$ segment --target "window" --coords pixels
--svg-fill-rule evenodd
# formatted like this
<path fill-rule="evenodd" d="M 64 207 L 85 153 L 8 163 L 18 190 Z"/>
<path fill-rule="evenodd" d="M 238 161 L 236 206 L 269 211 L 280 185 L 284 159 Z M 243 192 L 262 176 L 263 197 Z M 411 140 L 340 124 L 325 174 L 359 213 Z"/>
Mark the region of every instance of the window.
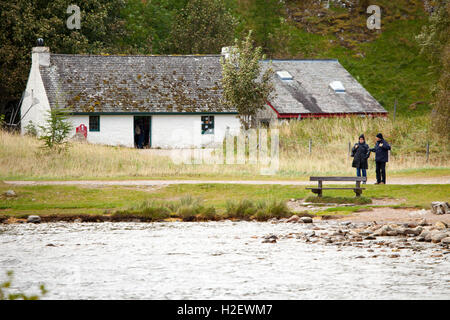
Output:
<path fill-rule="evenodd" d="M 281 80 L 293 80 L 293 79 L 292 75 L 288 72 L 284 70 L 280 71 L 278 71 L 276 72 L 278 76 Z"/>
<path fill-rule="evenodd" d="M 202 134 L 214 134 L 214 116 L 201 116 L 201 130 Z"/>
<path fill-rule="evenodd" d="M 100 131 L 100 121 L 99 116 L 89 116 L 89 131 Z"/>

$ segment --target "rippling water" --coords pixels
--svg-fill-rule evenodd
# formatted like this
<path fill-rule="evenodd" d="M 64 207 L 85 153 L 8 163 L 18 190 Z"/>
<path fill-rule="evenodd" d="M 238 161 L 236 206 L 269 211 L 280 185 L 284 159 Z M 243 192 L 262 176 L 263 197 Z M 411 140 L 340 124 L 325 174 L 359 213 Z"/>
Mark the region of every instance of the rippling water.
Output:
<path fill-rule="evenodd" d="M 442 260 L 430 257 L 432 249 L 418 252 L 402 249 L 400 258 L 394 259 L 388 257 L 389 252 L 381 252 L 376 247 L 371 254 L 364 248 L 344 247 L 340 251 L 334 246 L 326 246 L 322 244 L 307 244 L 297 238 L 281 239 L 275 244 L 261 243 L 261 237 L 270 233 L 281 234 L 305 231 L 312 226 L 301 224 L 276 224 L 252 222 L 235 222 L 226 221 L 200 223 L 182 222 L 160 223 L 53 223 L 0 225 L 0 282 L 4 277 L 6 270 L 14 270 L 14 289 L 24 291 L 29 294 L 38 292 L 38 284 L 44 283 L 49 292 L 45 298 L 58 299 L 243 299 L 372 299 L 450 299 L 450 267 L 448 254 Z M 378 258 L 370 258 L 374 254 L 379 254 Z M 367 258 L 355 258 L 362 255 Z"/>

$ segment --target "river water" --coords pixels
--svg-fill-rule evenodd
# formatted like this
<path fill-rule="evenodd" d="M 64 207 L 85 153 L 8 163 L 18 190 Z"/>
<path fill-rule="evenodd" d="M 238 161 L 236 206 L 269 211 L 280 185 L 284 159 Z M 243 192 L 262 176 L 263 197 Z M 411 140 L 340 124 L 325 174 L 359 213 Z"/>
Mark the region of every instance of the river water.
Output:
<path fill-rule="evenodd" d="M 450 299 L 450 263 L 448 255 L 439 259 L 431 257 L 432 249 L 415 252 L 403 249 L 398 259 L 389 258 L 389 253 L 373 247 L 374 253 L 365 248 L 343 247 L 339 250 L 334 246 L 307 243 L 294 237 L 279 239 L 277 243 L 262 243 L 262 237 L 269 234 L 285 234 L 310 230 L 311 226 L 303 224 L 279 224 L 223 221 L 199 223 L 186 222 L 148 223 L 56 223 L 0 225 L 0 282 L 4 279 L 7 270 L 14 270 L 13 289 L 30 294 L 39 292 L 38 285 L 44 283 L 49 292 L 44 298 L 57 299 Z"/>

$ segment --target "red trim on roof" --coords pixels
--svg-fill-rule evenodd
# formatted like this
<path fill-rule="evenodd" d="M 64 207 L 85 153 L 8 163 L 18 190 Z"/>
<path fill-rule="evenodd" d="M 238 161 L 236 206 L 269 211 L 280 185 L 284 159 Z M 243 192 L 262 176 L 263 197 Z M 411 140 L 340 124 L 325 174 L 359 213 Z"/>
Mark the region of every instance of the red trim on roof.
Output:
<path fill-rule="evenodd" d="M 280 114 L 272 105 L 269 101 L 265 102 L 276 112 L 278 120 L 279 119 L 283 119 L 296 118 L 301 117 L 301 119 L 306 118 L 319 118 L 342 117 L 346 117 L 354 115 L 367 115 L 375 117 L 375 116 L 379 116 L 386 117 L 388 114 L 388 112 L 364 112 L 342 113 L 286 113 Z"/>

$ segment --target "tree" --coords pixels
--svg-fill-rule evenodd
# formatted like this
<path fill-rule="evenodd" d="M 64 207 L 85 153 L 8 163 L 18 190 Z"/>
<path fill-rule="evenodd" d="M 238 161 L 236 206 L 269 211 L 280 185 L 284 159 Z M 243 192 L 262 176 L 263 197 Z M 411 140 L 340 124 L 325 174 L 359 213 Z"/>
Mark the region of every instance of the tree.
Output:
<path fill-rule="evenodd" d="M 429 18 L 429 24 L 424 26 L 421 33 L 416 38 L 422 48 L 421 53 L 425 54 L 427 58 L 439 68 L 442 64 L 441 54 L 445 46 L 449 43 L 450 37 L 450 3 L 448 0 L 444 0 L 438 5 L 436 7 L 434 11 Z"/>
<path fill-rule="evenodd" d="M 81 29 L 67 29 L 66 20 L 70 17 L 66 9 L 75 1 L 67 0 L 55 0 L 51 1 L 35 0 L 0 0 L 0 23 L 2 30 L 0 37 L 0 114 L 7 114 L 6 121 L 9 122 L 10 115 L 19 102 L 21 95 L 25 88 L 31 65 L 31 48 L 36 45 L 36 38 L 44 38 L 44 46 L 49 46 L 52 53 L 65 53 L 70 54 L 89 53 L 93 54 L 104 52 L 115 53 L 118 49 L 115 41 L 124 35 L 123 21 L 119 19 L 117 12 L 124 6 L 126 0 L 101 0 L 77 1 L 81 14 Z"/>
<path fill-rule="evenodd" d="M 434 101 L 432 115 L 432 126 L 435 132 L 443 136 L 441 137 L 447 140 L 447 145 L 450 141 L 450 43 L 447 43 L 442 53 L 442 66 L 441 75 L 435 90 L 434 97 Z"/>
<path fill-rule="evenodd" d="M 284 2 L 279 0 L 248 0 L 244 1 L 240 1 L 238 10 L 242 18 L 242 22 L 237 31 L 245 33 L 252 29 L 255 43 L 262 48 L 264 53 L 271 55 L 279 48 L 278 41 L 281 40 L 275 36 L 282 34 L 284 38 L 286 35 L 283 13 L 284 7 Z"/>
<path fill-rule="evenodd" d="M 440 77 L 438 83 L 433 85 L 432 89 L 433 95 L 433 108 L 431 116 L 432 122 L 432 127 L 434 131 L 450 142 L 450 50 L 450 1 L 443 1 L 437 7 L 431 15 L 429 19 L 429 25 L 423 27 L 421 34 L 416 37 L 422 47 L 422 53 L 426 55 L 433 64 L 436 71 L 440 73 Z"/>
<path fill-rule="evenodd" d="M 118 41 L 123 52 L 145 54 L 159 54 L 163 53 L 167 46 L 166 44 L 168 40 L 175 16 L 177 6 L 173 7 L 177 1 L 163 0 L 146 1 L 138 0 L 128 0 L 125 6 L 120 13 L 120 17 L 125 20 L 125 36 Z"/>
<path fill-rule="evenodd" d="M 13 279 L 13 272 L 11 271 L 7 271 L 7 275 L 8 279 L 0 284 L 0 300 L 38 300 L 47 293 L 47 291 L 44 285 L 42 283 L 39 287 L 40 291 L 40 295 L 38 294 L 34 295 L 30 295 L 30 296 L 23 293 L 8 293 L 8 291 L 11 287 L 11 286 Z"/>
<path fill-rule="evenodd" d="M 258 111 L 265 107 L 269 95 L 273 92 L 274 88 L 271 78 L 274 72 L 270 66 L 261 74 L 261 67 L 260 60 L 264 58 L 261 47 L 254 47 L 251 37 L 251 30 L 243 41 L 235 40 L 235 45 L 231 50 L 230 56 L 226 59 L 222 58 L 221 62 L 223 69 L 223 77 L 222 81 L 223 89 L 224 103 L 238 110 L 241 123 L 246 130 L 255 125 L 255 117 Z"/>
<path fill-rule="evenodd" d="M 59 152 L 66 150 L 67 146 L 67 139 L 72 128 L 71 123 L 67 122 L 68 117 L 67 110 L 57 108 L 53 108 L 48 111 L 48 116 L 45 126 L 39 126 L 41 133 L 38 140 L 42 140 L 46 149 L 50 150 L 55 150 Z"/>
<path fill-rule="evenodd" d="M 237 23 L 230 10 L 226 5 L 225 0 L 192 0 L 187 3 L 186 7 L 180 10 L 175 19 L 175 23 L 171 32 L 170 43 L 171 53 L 186 54 L 215 54 L 220 53 L 222 47 L 230 45 L 233 40 L 235 27 Z"/>

